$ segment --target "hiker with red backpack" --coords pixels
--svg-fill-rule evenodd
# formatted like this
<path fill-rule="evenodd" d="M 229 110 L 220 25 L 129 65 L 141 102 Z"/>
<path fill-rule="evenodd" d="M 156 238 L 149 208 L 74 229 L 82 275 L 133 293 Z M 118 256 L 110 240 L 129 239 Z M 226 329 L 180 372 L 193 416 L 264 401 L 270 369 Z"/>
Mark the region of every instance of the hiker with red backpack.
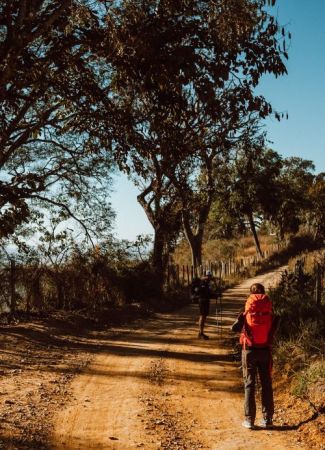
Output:
<path fill-rule="evenodd" d="M 273 315 L 271 299 L 265 293 L 264 285 L 255 282 L 250 288 L 250 294 L 245 305 L 245 311 L 240 314 L 237 320 L 232 327 L 232 331 L 240 331 L 240 343 L 242 346 L 242 363 L 244 383 L 245 395 L 244 409 L 245 419 L 242 424 L 246 428 L 253 429 L 256 416 L 256 411 L 255 390 L 257 373 L 258 373 L 261 385 L 262 395 L 262 411 L 263 417 L 261 421 L 260 426 L 264 428 L 271 428 L 274 409 L 272 381 L 272 360 L 271 345 L 276 323 Z"/>

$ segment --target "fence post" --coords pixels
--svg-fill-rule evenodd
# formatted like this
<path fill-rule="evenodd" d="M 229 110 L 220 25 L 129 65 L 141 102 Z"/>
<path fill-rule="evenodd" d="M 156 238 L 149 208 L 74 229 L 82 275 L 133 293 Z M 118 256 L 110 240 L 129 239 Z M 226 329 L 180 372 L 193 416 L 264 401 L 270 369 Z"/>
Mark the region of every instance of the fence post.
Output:
<path fill-rule="evenodd" d="M 316 304 L 319 305 L 321 304 L 322 284 L 321 275 L 321 268 L 319 263 L 317 263 L 316 266 L 316 277 L 315 296 Z"/>
<path fill-rule="evenodd" d="M 15 282 L 15 261 L 13 260 L 11 260 L 10 267 L 10 306 L 11 314 L 15 314 L 16 310 L 16 301 Z"/>

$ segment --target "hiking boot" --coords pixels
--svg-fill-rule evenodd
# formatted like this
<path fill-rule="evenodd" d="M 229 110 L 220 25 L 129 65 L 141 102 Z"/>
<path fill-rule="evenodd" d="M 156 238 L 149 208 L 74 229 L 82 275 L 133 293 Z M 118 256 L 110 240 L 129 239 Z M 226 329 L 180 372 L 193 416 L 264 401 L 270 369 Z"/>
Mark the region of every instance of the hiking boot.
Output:
<path fill-rule="evenodd" d="M 208 340 L 209 338 L 209 336 L 208 336 L 203 333 L 199 333 L 198 336 L 199 340 L 200 339 Z"/>
<path fill-rule="evenodd" d="M 273 424 L 272 419 L 268 418 L 263 418 L 262 420 L 261 418 L 260 424 L 259 422 L 260 427 L 267 429 L 272 428 L 273 426 Z"/>
<path fill-rule="evenodd" d="M 246 419 L 242 422 L 242 426 L 248 429 L 253 429 L 254 427 L 254 425 L 251 420 L 247 419 Z"/>

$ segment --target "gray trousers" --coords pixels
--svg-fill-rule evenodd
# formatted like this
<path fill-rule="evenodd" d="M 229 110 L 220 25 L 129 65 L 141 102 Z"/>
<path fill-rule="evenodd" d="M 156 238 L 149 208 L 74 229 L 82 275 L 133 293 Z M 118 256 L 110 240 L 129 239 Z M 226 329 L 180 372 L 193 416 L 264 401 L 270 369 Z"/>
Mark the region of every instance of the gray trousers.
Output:
<path fill-rule="evenodd" d="M 272 419 L 274 408 L 272 382 L 271 372 L 272 366 L 272 358 L 270 349 L 261 349 L 255 348 L 242 350 L 242 361 L 244 384 L 245 394 L 244 413 L 246 419 L 254 423 L 256 415 L 256 409 L 255 390 L 257 373 L 258 373 L 261 385 L 262 399 L 261 397 L 262 407 L 262 414 L 265 419 Z"/>

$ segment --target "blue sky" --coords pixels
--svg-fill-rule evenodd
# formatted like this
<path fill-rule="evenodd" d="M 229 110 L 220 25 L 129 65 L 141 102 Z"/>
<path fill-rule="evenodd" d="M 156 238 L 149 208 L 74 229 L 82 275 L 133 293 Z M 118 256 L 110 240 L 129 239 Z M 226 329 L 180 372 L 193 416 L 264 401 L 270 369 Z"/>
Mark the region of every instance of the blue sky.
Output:
<path fill-rule="evenodd" d="M 278 0 L 273 9 L 279 20 L 292 34 L 292 38 L 289 50 L 288 75 L 277 79 L 266 75 L 258 87 L 258 92 L 263 94 L 272 104 L 277 111 L 289 113 L 289 119 L 279 122 L 275 119 L 267 119 L 266 124 L 269 139 L 274 143 L 270 146 L 284 157 L 291 156 L 297 156 L 314 161 L 316 172 L 325 171 L 325 51 L 325 28 L 324 24 L 325 12 L 325 0 Z M 124 176 L 116 177 L 112 200 L 112 204 L 117 214 L 115 231 L 116 237 L 134 240 L 138 234 L 152 234 L 152 228 L 147 219 L 144 212 L 136 200 L 137 190 Z"/>
<path fill-rule="evenodd" d="M 287 63 L 288 75 L 277 79 L 270 76 L 264 77 L 259 87 L 259 91 L 265 95 L 276 109 L 280 111 L 288 111 L 290 119 L 279 122 L 273 118 L 266 121 L 269 139 L 273 142 L 272 148 L 284 156 L 298 156 L 312 160 L 315 164 L 317 172 L 325 171 L 325 92 L 324 84 L 325 76 L 325 29 L 324 25 L 325 9 L 325 0 L 314 0 L 309 2 L 301 0 L 278 0 L 276 10 L 280 23 L 285 25 L 292 34 L 292 38 L 289 50 L 289 59 Z"/>

